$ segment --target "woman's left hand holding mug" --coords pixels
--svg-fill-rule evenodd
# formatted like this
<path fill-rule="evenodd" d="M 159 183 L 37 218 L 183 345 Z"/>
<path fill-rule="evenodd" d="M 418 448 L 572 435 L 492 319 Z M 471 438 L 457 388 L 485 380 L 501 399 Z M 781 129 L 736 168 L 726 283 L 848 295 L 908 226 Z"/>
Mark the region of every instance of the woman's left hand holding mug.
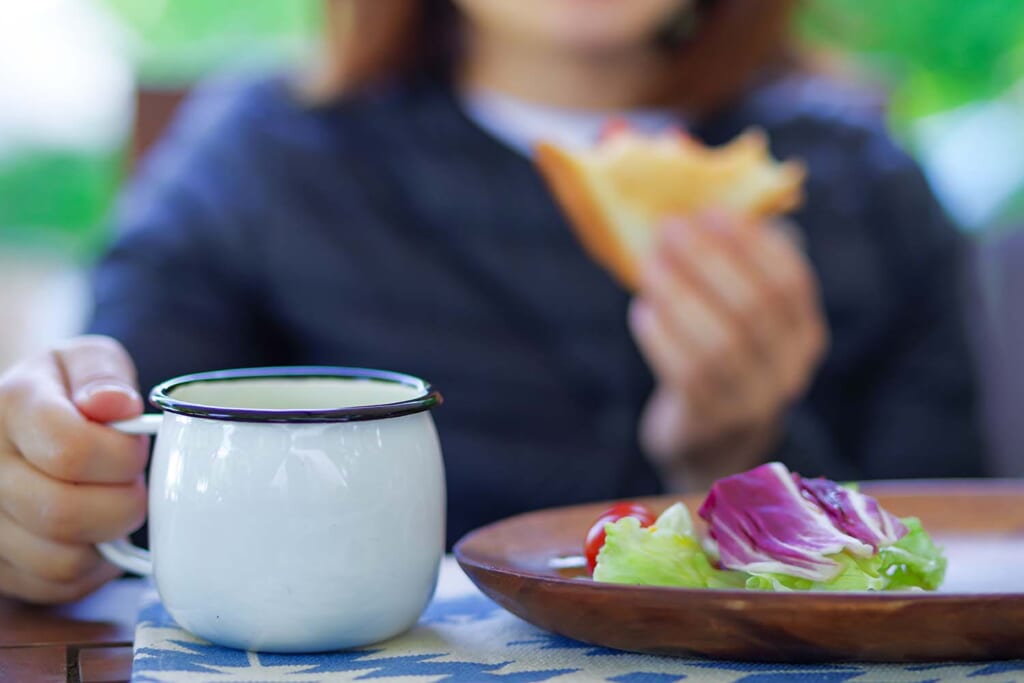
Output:
<path fill-rule="evenodd" d="M 819 304 L 817 283 L 804 255 L 778 225 L 742 221 L 721 213 L 710 213 L 695 219 L 672 219 L 662 226 L 655 251 L 644 265 L 640 290 L 631 307 L 629 321 L 634 338 L 655 375 L 657 386 L 642 415 L 639 430 L 640 444 L 671 490 L 704 489 L 719 477 L 741 471 L 761 462 L 779 437 L 783 412 L 804 393 L 827 347 L 827 328 Z"/>

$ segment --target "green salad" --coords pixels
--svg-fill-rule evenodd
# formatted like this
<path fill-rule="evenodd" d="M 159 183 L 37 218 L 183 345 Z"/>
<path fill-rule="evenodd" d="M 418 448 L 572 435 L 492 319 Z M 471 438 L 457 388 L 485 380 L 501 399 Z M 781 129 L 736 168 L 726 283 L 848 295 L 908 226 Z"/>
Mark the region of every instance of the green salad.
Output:
<path fill-rule="evenodd" d="M 773 591 L 822 590 L 830 591 L 937 590 L 943 579 L 947 562 L 916 517 L 897 518 L 883 509 L 874 498 L 825 479 L 804 479 L 777 463 L 771 463 L 717 482 L 698 511 L 707 524 L 707 534 L 697 534 L 688 510 L 681 502 L 673 505 L 656 518 L 642 506 L 623 503 L 604 514 L 589 535 L 586 550 L 595 581 L 631 584 L 701 588 L 742 588 Z"/>

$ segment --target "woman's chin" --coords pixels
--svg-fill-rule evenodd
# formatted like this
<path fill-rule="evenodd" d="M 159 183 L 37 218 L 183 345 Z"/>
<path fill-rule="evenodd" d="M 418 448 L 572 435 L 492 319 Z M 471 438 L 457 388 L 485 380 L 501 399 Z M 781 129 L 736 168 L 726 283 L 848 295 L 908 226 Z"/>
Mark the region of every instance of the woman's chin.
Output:
<path fill-rule="evenodd" d="M 624 31 L 622 26 L 608 26 L 592 21 L 585 21 L 572 24 L 568 22 L 559 30 L 551 30 L 546 41 L 553 50 L 588 57 L 614 56 L 644 48 L 653 44 L 653 31 L 647 30 Z"/>
<path fill-rule="evenodd" d="M 489 34 L 515 36 L 517 40 L 552 49 L 585 53 L 616 53 L 649 45 L 653 37 L 673 16 L 687 8 L 693 0 L 515 0 L 455 0 L 457 4 L 476 27 Z"/>

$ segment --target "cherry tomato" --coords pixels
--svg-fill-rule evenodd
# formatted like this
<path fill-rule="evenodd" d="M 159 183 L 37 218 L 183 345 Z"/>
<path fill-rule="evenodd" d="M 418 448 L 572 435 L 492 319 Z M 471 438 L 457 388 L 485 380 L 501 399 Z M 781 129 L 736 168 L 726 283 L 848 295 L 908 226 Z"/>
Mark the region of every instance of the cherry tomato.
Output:
<path fill-rule="evenodd" d="M 644 506 L 634 502 L 626 501 L 614 505 L 601 513 L 588 532 L 585 539 L 584 552 L 588 569 L 592 574 L 596 566 L 597 556 L 606 539 L 605 524 L 612 523 L 626 517 L 635 517 L 640 521 L 641 527 L 647 527 L 653 524 L 656 518 L 652 512 Z"/>

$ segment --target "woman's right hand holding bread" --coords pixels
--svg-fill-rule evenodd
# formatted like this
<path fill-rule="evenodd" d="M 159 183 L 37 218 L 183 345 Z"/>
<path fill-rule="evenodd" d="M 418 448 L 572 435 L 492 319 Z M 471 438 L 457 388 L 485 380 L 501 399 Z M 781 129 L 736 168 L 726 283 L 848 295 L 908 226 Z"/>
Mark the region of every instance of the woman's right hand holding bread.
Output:
<path fill-rule="evenodd" d="M 670 220 L 660 233 L 660 244 L 645 264 L 643 282 L 630 312 L 631 330 L 658 383 L 640 421 L 640 443 L 670 488 L 699 490 L 708 487 L 717 479 L 763 463 L 782 432 L 782 418 L 789 406 L 800 398 L 809 385 L 828 345 L 828 331 L 819 299 L 817 281 L 799 246 L 777 225 L 714 213 L 691 219 Z"/>
<path fill-rule="evenodd" d="M 118 343 L 106 337 L 81 336 L 17 365 L 0 376 L 0 594 L 38 603 L 66 602 L 81 597 L 120 574 L 120 570 L 102 559 L 92 544 L 124 536 L 142 525 L 146 512 L 145 470 L 148 452 L 144 438 L 120 434 L 102 423 L 135 417 L 142 412 L 142 402 L 135 385 L 135 370 L 130 357 Z"/>

